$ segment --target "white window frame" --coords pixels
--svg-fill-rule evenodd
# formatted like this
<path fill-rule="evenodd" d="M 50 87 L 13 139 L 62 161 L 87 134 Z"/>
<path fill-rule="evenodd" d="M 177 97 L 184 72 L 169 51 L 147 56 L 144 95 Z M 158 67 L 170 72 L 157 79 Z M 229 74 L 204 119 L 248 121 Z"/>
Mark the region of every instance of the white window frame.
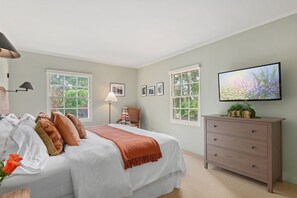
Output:
<path fill-rule="evenodd" d="M 51 112 L 50 89 L 50 75 L 52 74 L 56 74 L 66 76 L 71 76 L 88 78 L 89 80 L 88 88 L 89 94 L 89 104 L 88 109 L 89 117 L 87 118 L 81 118 L 79 119 L 83 122 L 92 122 L 93 118 L 92 111 L 92 74 L 84 73 L 73 72 L 58 70 L 46 70 L 47 86 L 47 96 L 46 94 L 47 100 L 47 113 L 50 114 Z"/>
<path fill-rule="evenodd" d="M 200 65 L 198 64 L 179 69 L 173 70 L 168 72 L 170 81 L 170 109 L 170 123 L 186 125 L 193 126 L 200 126 L 201 124 L 201 107 L 200 102 L 201 84 L 201 72 Z M 185 120 L 181 120 L 173 119 L 173 105 L 174 89 L 173 91 L 174 85 L 173 87 L 174 77 L 172 77 L 176 74 L 180 74 L 184 72 L 193 71 L 191 70 L 196 70 L 198 69 L 199 86 L 198 99 L 198 120 L 196 121 Z"/>

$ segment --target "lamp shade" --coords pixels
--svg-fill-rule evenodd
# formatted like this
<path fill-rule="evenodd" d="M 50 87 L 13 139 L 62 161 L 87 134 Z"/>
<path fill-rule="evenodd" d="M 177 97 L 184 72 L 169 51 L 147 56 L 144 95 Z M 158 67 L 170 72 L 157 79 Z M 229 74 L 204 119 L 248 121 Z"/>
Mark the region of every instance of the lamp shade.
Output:
<path fill-rule="evenodd" d="M 27 90 L 34 90 L 34 88 L 30 82 L 24 82 L 23 84 L 19 86 L 19 88 L 23 88 Z"/>
<path fill-rule="evenodd" d="M 21 56 L 9 41 L 5 36 L 4 34 L 0 32 L 0 57 L 11 58 L 19 58 Z"/>
<path fill-rule="evenodd" d="M 110 103 L 113 102 L 117 102 L 117 99 L 114 93 L 113 92 L 109 92 L 106 98 L 105 97 L 105 101 Z"/>

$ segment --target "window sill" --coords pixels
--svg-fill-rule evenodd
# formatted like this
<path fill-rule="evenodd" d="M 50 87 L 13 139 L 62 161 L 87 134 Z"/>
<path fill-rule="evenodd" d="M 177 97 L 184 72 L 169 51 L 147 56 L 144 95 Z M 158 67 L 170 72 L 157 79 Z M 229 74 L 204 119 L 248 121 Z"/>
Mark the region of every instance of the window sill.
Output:
<path fill-rule="evenodd" d="M 84 118 L 82 119 L 81 117 L 80 121 L 84 123 L 91 122 L 93 121 L 92 118 Z"/>
<path fill-rule="evenodd" d="M 190 121 L 176 120 L 171 120 L 170 123 L 175 124 L 183 125 L 188 126 L 200 127 L 200 120 L 196 121 L 198 122 Z"/>

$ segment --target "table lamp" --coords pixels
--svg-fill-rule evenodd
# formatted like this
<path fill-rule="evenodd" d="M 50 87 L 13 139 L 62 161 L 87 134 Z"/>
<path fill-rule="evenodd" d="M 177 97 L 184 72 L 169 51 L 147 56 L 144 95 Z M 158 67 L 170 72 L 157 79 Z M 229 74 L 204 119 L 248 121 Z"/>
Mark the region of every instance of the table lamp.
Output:
<path fill-rule="evenodd" d="M 106 98 L 105 97 L 105 101 L 109 103 L 109 125 L 111 122 L 111 103 L 113 102 L 117 102 L 117 99 L 114 93 L 113 92 L 109 92 Z"/>

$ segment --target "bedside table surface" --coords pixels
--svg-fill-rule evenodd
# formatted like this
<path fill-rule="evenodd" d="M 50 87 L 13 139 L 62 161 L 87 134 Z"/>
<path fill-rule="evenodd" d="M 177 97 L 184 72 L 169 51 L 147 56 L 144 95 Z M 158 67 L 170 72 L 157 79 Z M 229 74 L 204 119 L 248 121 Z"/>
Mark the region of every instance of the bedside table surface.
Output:
<path fill-rule="evenodd" d="M 12 192 L 8 192 L 0 195 L 0 198 L 30 198 L 30 189 L 26 188 L 18 190 Z"/>

